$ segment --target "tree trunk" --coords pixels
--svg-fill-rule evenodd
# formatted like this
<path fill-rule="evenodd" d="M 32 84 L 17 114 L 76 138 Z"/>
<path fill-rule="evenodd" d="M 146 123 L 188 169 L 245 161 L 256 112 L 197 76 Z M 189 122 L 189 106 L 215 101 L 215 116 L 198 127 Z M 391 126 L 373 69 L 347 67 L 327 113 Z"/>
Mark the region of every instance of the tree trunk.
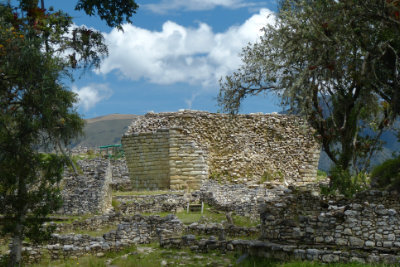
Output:
<path fill-rule="evenodd" d="M 22 235 L 23 224 L 20 222 L 16 225 L 15 231 L 13 235 L 12 240 L 8 265 L 9 267 L 20 266 L 21 264 L 22 241 L 23 238 Z"/>
<path fill-rule="evenodd" d="M 67 155 L 62 146 L 59 140 L 57 140 L 57 144 L 59 148 L 59 149 L 63 155 L 69 162 L 73 169 L 75 175 L 77 176 L 78 174 L 78 172 L 76 167 L 74 163 L 71 158 Z"/>

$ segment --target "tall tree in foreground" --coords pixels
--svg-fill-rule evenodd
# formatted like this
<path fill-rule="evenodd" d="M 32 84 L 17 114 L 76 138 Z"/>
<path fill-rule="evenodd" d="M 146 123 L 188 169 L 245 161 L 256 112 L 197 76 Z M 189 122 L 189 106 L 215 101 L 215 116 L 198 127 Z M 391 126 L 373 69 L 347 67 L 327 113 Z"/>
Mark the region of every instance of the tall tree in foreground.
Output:
<path fill-rule="evenodd" d="M 264 34 L 258 42 L 245 48 L 242 55 L 243 65 L 238 71 L 222 80 L 218 101 L 224 110 L 233 113 L 238 112 L 241 102 L 248 96 L 268 92 L 276 93 L 281 99 L 284 106 L 289 106 L 291 112 L 304 116 L 317 131 L 324 150 L 340 172 L 348 173 L 352 170 L 365 169 L 369 163 L 370 156 L 379 145 L 379 137 L 382 130 L 389 126 L 399 113 L 400 95 L 400 39 L 399 0 L 370 0 L 366 1 L 350 0 L 282 0 L 280 4 L 275 25 L 269 25 L 264 28 Z M 350 174 L 344 181 L 331 181 L 333 185 L 339 182 L 345 187 L 350 183 Z M 374 130 L 365 135 L 365 128 Z"/>
<path fill-rule="evenodd" d="M 21 260 L 22 242 L 26 236 L 32 241 L 38 242 L 49 237 L 50 229 L 44 229 L 42 225 L 47 215 L 60 207 L 61 201 L 58 187 L 65 162 L 65 157 L 51 154 L 42 154 L 38 152 L 38 147 L 50 146 L 58 144 L 57 148 L 62 150 L 62 144 L 67 144 L 71 138 L 75 137 L 82 131 L 83 121 L 72 107 L 77 100 L 75 95 L 63 83 L 67 77 L 72 77 L 72 69 L 98 67 L 103 56 L 107 55 L 107 48 L 101 33 L 82 27 L 72 27 L 72 18 L 61 11 L 46 11 L 43 0 L 20 0 L 17 6 L 11 6 L 9 0 L 7 4 L 0 4 L 0 212 L 4 217 L 4 222 L 0 227 L 1 233 L 11 235 L 11 251 L 8 262 L 8 266 L 20 266 Z M 135 12 L 137 6 L 133 0 L 98 0 L 94 1 L 78 0 L 77 9 L 84 9 L 90 16 L 96 11 L 109 25 L 121 28 L 121 24 Z"/>

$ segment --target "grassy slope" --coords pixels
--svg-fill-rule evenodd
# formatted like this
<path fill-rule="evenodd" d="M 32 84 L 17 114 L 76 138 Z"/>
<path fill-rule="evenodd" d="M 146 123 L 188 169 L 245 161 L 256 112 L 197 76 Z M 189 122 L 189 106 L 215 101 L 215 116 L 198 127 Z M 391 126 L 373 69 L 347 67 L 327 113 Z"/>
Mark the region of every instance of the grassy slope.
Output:
<path fill-rule="evenodd" d="M 137 116 L 133 115 L 126 115 L 113 114 L 109 115 L 87 120 L 84 130 L 85 136 L 76 141 L 72 143 L 72 147 L 79 146 L 93 147 L 97 147 L 103 145 L 119 144 L 122 136 L 127 130 L 132 121 Z"/>

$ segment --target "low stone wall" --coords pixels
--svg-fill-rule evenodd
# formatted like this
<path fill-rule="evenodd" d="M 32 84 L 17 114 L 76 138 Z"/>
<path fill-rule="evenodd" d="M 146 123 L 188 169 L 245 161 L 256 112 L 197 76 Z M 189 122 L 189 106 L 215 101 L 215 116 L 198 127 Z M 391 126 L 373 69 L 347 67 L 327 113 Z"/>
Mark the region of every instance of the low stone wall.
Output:
<path fill-rule="evenodd" d="M 397 255 L 400 251 L 400 218 L 399 214 L 400 208 L 399 198 L 397 194 L 393 195 L 387 192 L 373 191 L 366 191 L 359 194 L 353 199 L 336 198 L 323 198 L 315 192 L 299 190 L 279 199 L 265 201 L 261 208 L 261 221 L 262 239 L 274 242 L 293 244 L 299 247 L 322 249 L 358 251 L 362 253 L 378 255 L 383 254 Z"/>
<path fill-rule="evenodd" d="M 214 236 L 198 239 L 193 235 L 187 235 L 180 237 L 175 237 L 165 238 L 160 241 L 160 246 L 164 248 L 189 248 L 193 251 L 205 253 L 215 250 L 219 250 L 223 253 L 230 251 L 236 251 L 244 255 L 249 255 L 285 261 L 296 260 L 300 260 L 319 261 L 325 263 L 343 262 L 345 263 L 350 262 L 369 263 L 373 264 L 380 263 L 384 263 L 397 266 L 400 261 L 400 256 L 396 255 L 371 252 L 361 252 L 356 250 L 350 251 L 322 249 L 300 249 L 293 245 L 275 243 L 256 240 L 228 240 L 220 239 Z"/>
<path fill-rule="evenodd" d="M 169 215 L 165 217 L 155 216 L 147 216 L 136 215 L 134 216 L 124 217 L 116 229 L 109 232 L 100 237 L 92 237 L 88 235 L 74 234 L 63 235 L 57 234 L 53 234 L 52 238 L 48 245 L 42 248 L 47 250 L 50 255 L 52 260 L 60 259 L 70 257 L 77 257 L 89 254 L 94 254 L 101 257 L 105 251 L 118 250 L 124 247 L 134 244 L 140 244 L 149 243 L 160 238 L 160 232 L 167 232 L 176 235 L 182 234 L 184 227 L 182 223 L 173 215 Z"/>
<path fill-rule="evenodd" d="M 110 185 L 112 178 L 110 162 L 108 160 L 98 159 L 94 159 L 90 160 L 82 160 L 78 161 L 78 166 L 80 170 L 77 176 L 68 169 L 67 168 L 64 174 L 62 196 L 64 202 L 62 207 L 58 212 L 58 213 L 70 215 L 93 213 L 102 213 L 111 207 L 112 194 Z"/>
<path fill-rule="evenodd" d="M 120 204 L 119 211 L 124 214 L 147 213 L 170 212 L 177 212 L 186 209 L 188 202 L 193 203 L 199 203 L 202 201 L 217 210 L 225 212 L 233 212 L 239 215 L 259 219 L 260 213 L 259 204 L 266 199 L 275 199 L 287 193 L 288 189 L 280 185 L 273 186 L 273 188 L 266 189 L 264 184 L 258 185 L 250 188 L 243 184 L 230 184 L 222 185 L 212 180 L 204 182 L 200 189 L 189 193 L 184 193 L 181 191 L 172 191 L 166 194 L 146 195 L 113 196 Z"/>
<path fill-rule="evenodd" d="M 274 114 L 261 114 L 239 115 L 218 114 L 196 111 L 184 111 L 167 113 L 149 113 L 136 119 L 122 138 L 122 142 L 126 154 L 127 162 L 135 188 L 140 189 L 160 189 L 164 188 L 179 189 L 187 188 L 198 189 L 202 181 L 208 177 L 221 179 L 223 181 L 245 177 L 257 181 L 269 179 L 285 180 L 289 183 L 297 183 L 301 184 L 313 181 L 316 175 L 320 151 L 320 146 L 314 137 L 314 131 L 300 117 Z"/>
<path fill-rule="evenodd" d="M 186 209 L 188 203 L 200 202 L 200 195 L 197 191 L 190 194 L 181 192 L 172 192 L 167 194 L 145 195 L 117 196 L 113 197 L 120 203 L 119 211 L 123 214 L 149 213 L 170 212 L 175 213 Z"/>
<path fill-rule="evenodd" d="M 271 188 L 266 188 L 264 184 L 259 185 L 255 185 L 251 188 L 243 184 L 220 184 L 212 180 L 203 184 L 200 190 L 200 196 L 201 200 L 218 210 L 227 212 L 232 211 L 239 215 L 253 218 L 254 219 L 258 219 L 260 215 L 259 204 L 265 200 L 273 200 L 285 195 L 288 189 L 280 185 L 276 185 Z"/>
<path fill-rule="evenodd" d="M 124 158 L 111 160 L 100 158 L 79 160 L 78 165 L 79 172 L 77 176 L 68 168 L 65 169 L 63 184 L 62 196 L 64 201 L 63 206 L 58 212 L 60 214 L 74 215 L 87 214 L 102 213 L 111 207 L 112 190 L 124 191 L 128 191 L 132 190 L 132 184 Z"/>
<path fill-rule="evenodd" d="M 216 236 L 220 238 L 227 237 L 249 237 L 258 238 L 260 234 L 260 227 L 241 227 L 230 224 L 213 223 L 205 224 L 197 223 L 193 223 L 187 227 L 186 232 L 196 235 L 212 235 Z"/>

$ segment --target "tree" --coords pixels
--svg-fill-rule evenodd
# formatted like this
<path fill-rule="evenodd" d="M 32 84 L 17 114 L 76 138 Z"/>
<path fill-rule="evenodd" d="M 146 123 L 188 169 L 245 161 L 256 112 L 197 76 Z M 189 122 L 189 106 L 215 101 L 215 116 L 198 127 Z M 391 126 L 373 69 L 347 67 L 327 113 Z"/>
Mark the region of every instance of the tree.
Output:
<path fill-rule="evenodd" d="M 0 211 L 4 216 L 5 223 L 0 228 L 2 234 L 9 234 L 11 238 L 11 251 L 8 262 L 8 266 L 18 266 L 21 262 L 22 240 L 27 237 L 34 242 L 39 242 L 49 237 L 52 229 L 42 227 L 47 215 L 60 207 L 61 201 L 59 191 L 59 185 L 66 160 L 65 156 L 54 154 L 43 154 L 38 151 L 39 147 L 49 147 L 57 144 L 56 150 L 62 150 L 62 144 L 66 145 L 70 139 L 80 134 L 83 126 L 83 121 L 76 112 L 73 105 L 78 99 L 63 83 L 67 77 L 71 78 L 73 69 L 86 69 L 99 66 L 101 58 L 107 55 L 107 48 L 101 33 L 82 27 L 72 27 L 72 18 L 61 11 L 45 10 L 44 1 L 33 0 L 20 0 L 15 7 L 10 4 L 0 4 L 0 202 Z M 124 21 L 130 22 L 129 18 L 135 11 L 137 6 L 133 0 L 122 0 L 116 1 L 106 0 L 88 1 L 80 0 L 77 5 L 78 9 L 82 8 L 91 16 L 95 10 L 110 25 L 120 28 Z"/>
<path fill-rule="evenodd" d="M 276 93 L 281 99 L 284 106 L 288 106 L 290 111 L 305 117 L 316 130 L 321 141 L 323 149 L 338 168 L 346 172 L 353 170 L 366 170 L 370 157 L 379 145 L 379 137 L 382 131 L 388 127 L 399 113 L 400 76 L 400 35 L 399 0 L 371 0 L 367 1 L 349 0 L 284 0 L 280 2 L 275 25 L 269 25 L 264 28 L 264 33 L 259 41 L 244 48 L 242 56 L 244 65 L 237 71 L 220 82 L 221 90 L 217 100 L 226 112 L 238 112 L 241 102 L 248 96 L 268 92 Z M 365 129 L 374 130 L 366 134 Z"/>

